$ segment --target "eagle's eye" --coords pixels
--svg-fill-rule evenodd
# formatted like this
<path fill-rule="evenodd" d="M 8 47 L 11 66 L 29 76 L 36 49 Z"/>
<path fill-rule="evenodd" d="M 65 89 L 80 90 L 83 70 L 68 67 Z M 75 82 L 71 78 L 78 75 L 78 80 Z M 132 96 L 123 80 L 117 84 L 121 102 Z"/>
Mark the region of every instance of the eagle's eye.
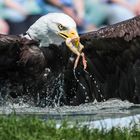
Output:
<path fill-rule="evenodd" d="M 65 27 L 61 24 L 58 25 L 59 30 L 62 30 L 60 31 L 65 30 L 66 30 L 66 27 Z"/>

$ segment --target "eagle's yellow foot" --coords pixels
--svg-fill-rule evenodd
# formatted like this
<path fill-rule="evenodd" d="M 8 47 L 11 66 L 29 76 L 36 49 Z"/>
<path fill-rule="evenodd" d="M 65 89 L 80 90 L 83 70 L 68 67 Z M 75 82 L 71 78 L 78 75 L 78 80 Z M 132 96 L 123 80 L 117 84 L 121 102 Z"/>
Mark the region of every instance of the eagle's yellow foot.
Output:
<path fill-rule="evenodd" d="M 82 60 L 84 67 L 85 70 L 87 66 L 87 64 L 84 53 L 83 54 L 82 49 L 85 47 L 79 42 L 79 38 L 75 38 L 71 39 L 72 38 L 67 38 L 66 40 L 66 44 L 71 51 L 75 54 L 77 55 L 74 65 L 74 70 L 77 66 L 80 58 L 80 56 L 82 56 Z"/>

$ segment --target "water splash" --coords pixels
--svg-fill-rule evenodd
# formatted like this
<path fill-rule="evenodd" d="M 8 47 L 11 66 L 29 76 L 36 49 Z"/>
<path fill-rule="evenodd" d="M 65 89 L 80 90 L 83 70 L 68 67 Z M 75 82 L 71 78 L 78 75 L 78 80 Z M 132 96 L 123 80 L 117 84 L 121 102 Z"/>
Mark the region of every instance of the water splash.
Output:
<path fill-rule="evenodd" d="M 62 71 L 57 74 L 52 74 L 52 72 L 48 69 L 47 68 L 43 76 L 43 84 L 40 89 L 38 89 L 38 85 L 34 84 L 28 85 L 29 81 L 26 85 L 26 88 L 21 84 L 16 83 L 15 85 L 9 81 L 7 81 L 3 84 L 0 83 L 0 103 L 1 105 L 5 104 L 6 101 L 13 103 L 21 102 L 22 101 L 23 103 L 27 103 L 32 106 L 39 106 L 44 107 L 46 106 L 57 107 L 61 106 L 65 104 L 64 99 L 65 101 L 65 91 L 64 87 L 65 83 L 64 78 L 64 71 Z M 85 84 L 80 81 L 79 77 L 81 73 L 77 71 L 74 68 L 73 73 L 74 77 L 76 81 L 80 86 L 84 96 L 85 96 L 85 103 L 89 102 L 90 98 L 89 100 L 88 89 L 87 91 Z M 88 71 L 84 70 L 83 70 L 92 80 L 96 86 L 98 93 L 101 95 L 99 86 L 95 79 L 93 75 L 91 75 Z M 16 98 L 10 98 L 11 92 L 12 94 L 12 96 L 16 96 Z M 76 88 L 74 89 L 71 89 L 75 95 L 74 90 L 76 91 Z M 77 95 L 71 98 L 77 98 Z M 35 89 L 31 89 L 35 87 L 33 86 L 37 86 L 36 87 Z"/>
<path fill-rule="evenodd" d="M 95 87 L 98 94 L 102 100 L 102 101 L 106 101 L 101 91 L 100 86 L 99 84 L 98 86 L 98 83 L 94 75 L 95 74 L 90 74 L 87 70 L 83 69 L 83 71 L 86 72 L 84 73 L 88 75 L 88 76 L 91 80 Z M 73 68 L 73 73 L 75 78 L 77 82 L 78 84 L 79 82 L 79 84 L 85 92 L 86 100 L 85 98 L 85 103 L 89 102 L 89 98 L 88 94 L 86 90 L 86 87 L 81 83 L 76 74 L 75 68 L 74 70 Z M 95 99 L 96 101 L 96 96 Z"/>
<path fill-rule="evenodd" d="M 73 73 L 75 78 L 77 82 L 78 84 L 79 82 L 79 85 L 84 89 L 82 90 L 86 90 L 85 86 L 82 84 L 76 75 L 76 71 L 75 70 L 77 69 L 73 69 Z"/>
<path fill-rule="evenodd" d="M 98 93 L 102 99 L 102 101 L 106 101 L 103 95 L 102 94 L 98 84 L 96 80 L 95 79 L 94 75 L 89 73 L 87 70 L 83 69 L 85 73 L 89 75 L 89 76 L 93 81 L 97 90 Z"/>

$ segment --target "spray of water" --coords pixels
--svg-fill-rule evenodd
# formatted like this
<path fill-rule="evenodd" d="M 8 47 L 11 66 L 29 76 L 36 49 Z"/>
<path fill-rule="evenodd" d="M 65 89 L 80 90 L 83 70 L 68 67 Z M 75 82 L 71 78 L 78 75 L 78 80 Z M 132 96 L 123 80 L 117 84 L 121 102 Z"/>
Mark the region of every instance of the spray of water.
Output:
<path fill-rule="evenodd" d="M 104 102 L 105 100 L 105 99 L 102 94 L 99 86 L 96 80 L 95 79 L 94 75 L 89 73 L 86 69 L 83 68 L 83 70 L 91 79 L 93 81 L 98 93 Z M 77 82 L 78 84 L 79 82 L 79 85 L 83 88 L 81 89 L 85 90 L 85 94 L 87 99 L 88 99 L 88 95 L 87 97 L 88 94 L 84 85 L 81 83 L 76 74 L 76 69 L 73 69 L 73 73 L 75 78 Z"/>
<path fill-rule="evenodd" d="M 105 100 L 105 99 L 103 95 L 102 94 L 97 82 L 92 74 L 90 74 L 87 70 L 83 69 L 85 73 L 87 73 L 91 79 L 92 79 L 94 83 L 98 93 L 102 99 L 104 102 Z"/>
<path fill-rule="evenodd" d="M 85 86 L 82 84 L 76 75 L 76 71 L 75 70 L 77 69 L 73 69 L 73 73 L 75 78 L 77 82 L 78 84 L 79 82 L 79 85 L 84 89 L 82 90 L 86 90 Z"/>

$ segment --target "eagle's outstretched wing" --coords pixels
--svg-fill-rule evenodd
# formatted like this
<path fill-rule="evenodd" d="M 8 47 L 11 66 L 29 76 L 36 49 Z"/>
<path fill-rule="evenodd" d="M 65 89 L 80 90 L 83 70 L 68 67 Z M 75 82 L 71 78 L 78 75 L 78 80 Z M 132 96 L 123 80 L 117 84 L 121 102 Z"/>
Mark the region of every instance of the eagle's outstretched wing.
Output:
<path fill-rule="evenodd" d="M 16 66 L 16 62 L 19 58 L 19 54 L 20 48 L 18 44 L 19 44 L 20 37 L 18 36 L 10 35 L 6 35 L 0 34 L 0 71 L 3 71 L 7 69 L 8 71 L 8 69 L 12 69 Z"/>
<path fill-rule="evenodd" d="M 99 50 L 104 50 L 121 51 L 127 49 L 131 49 L 134 53 L 137 48 L 140 48 L 140 16 L 138 16 L 131 19 L 127 20 L 119 23 L 102 28 L 96 31 L 91 32 L 87 33 L 84 34 L 80 36 L 81 40 L 81 41 L 85 46 L 87 48 L 93 48 Z"/>
<path fill-rule="evenodd" d="M 140 101 L 140 90 L 139 85 L 140 77 L 139 79 L 140 69 L 140 64 L 139 60 L 140 56 L 140 15 L 129 20 L 124 21 L 119 23 L 102 28 L 96 31 L 91 32 L 83 34 L 80 37 L 81 42 L 85 47 L 84 51 L 86 56 L 88 57 L 91 62 L 88 66 L 94 68 L 90 71 L 95 75 L 101 89 L 100 90 L 105 98 L 106 99 L 113 97 L 117 97 L 123 99 L 127 99 L 131 101 L 139 103 Z"/>
<path fill-rule="evenodd" d="M 21 73 L 24 71 L 28 74 L 41 71 L 44 66 L 44 60 L 45 62 L 44 56 L 42 52 L 38 47 L 38 46 L 35 41 L 31 41 L 25 38 L 20 37 L 22 36 L 10 35 L 6 35 L 0 34 L 0 73 L 3 75 L 8 73 L 8 75 L 12 73 L 12 71 L 15 75 L 16 71 L 17 71 Z"/>

